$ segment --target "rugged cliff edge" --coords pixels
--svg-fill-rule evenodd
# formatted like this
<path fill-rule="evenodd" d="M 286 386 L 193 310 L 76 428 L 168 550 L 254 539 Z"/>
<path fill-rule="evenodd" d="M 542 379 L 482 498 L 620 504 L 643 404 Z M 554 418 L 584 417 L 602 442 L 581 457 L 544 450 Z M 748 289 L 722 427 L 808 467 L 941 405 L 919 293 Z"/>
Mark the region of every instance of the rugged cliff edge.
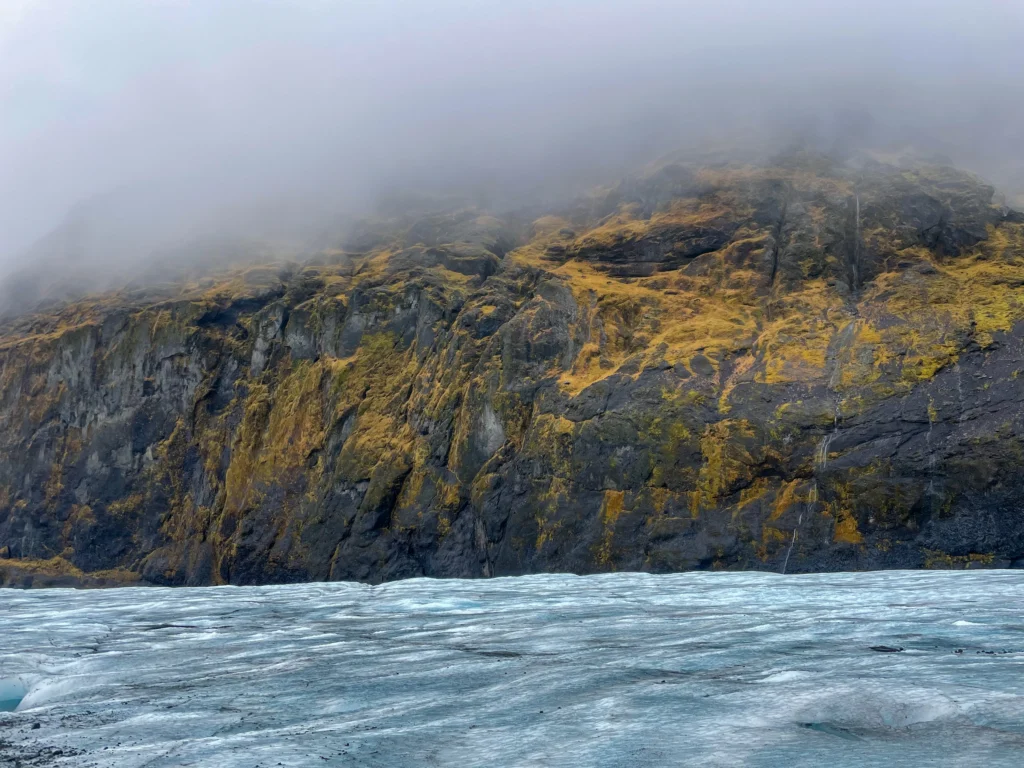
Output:
<path fill-rule="evenodd" d="M 140 580 L 164 584 L 255 583 L 323 579 L 381 580 L 420 575 L 470 577 L 542 571 L 667 570 L 702 568 L 808 570 L 1022 565 L 1024 551 L 1024 217 L 993 204 L 993 189 L 949 168 L 873 163 L 854 169 L 815 156 L 795 156 L 770 167 L 665 165 L 550 216 L 524 222 L 468 211 L 368 224 L 346 247 L 309 264 L 258 266 L 168 292 L 127 290 L 8 322 L 0 344 L 0 581 L 17 584 Z"/>

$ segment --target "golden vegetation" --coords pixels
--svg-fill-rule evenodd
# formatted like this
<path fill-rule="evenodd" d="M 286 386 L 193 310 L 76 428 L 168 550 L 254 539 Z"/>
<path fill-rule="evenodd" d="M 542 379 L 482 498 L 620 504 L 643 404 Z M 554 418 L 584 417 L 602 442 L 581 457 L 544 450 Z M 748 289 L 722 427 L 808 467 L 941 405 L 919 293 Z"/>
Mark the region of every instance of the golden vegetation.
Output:
<path fill-rule="evenodd" d="M 698 171 L 694 196 L 664 203 L 651 212 L 629 201 L 602 218 L 546 216 L 536 220 L 507 257 L 502 286 L 431 263 L 417 264 L 397 234 L 363 254 L 329 253 L 318 265 L 273 264 L 242 268 L 160 292 L 92 297 L 7 325 L 0 334 L 0 379 L 10 429 L 30 433 L 73 413 L 71 383 L 61 360 L 88 359 L 98 374 L 129 378 L 136 356 L 160 348 L 176 366 L 233 365 L 245 371 L 266 317 L 252 307 L 281 300 L 318 340 L 345 320 L 354 290 L 362 290 L 367 329 L 347 358 L 325 343 L 305 359 L 282 354 L 241 376 L 218 410 L 208 415 L 199 403 L 216 386 L 212 372 L 197 386 L 193 404 L 140 466 L 147 483 L 105 506 L 74 503 L 65 471 L 82 460 L 89 433 L 69 425 L 51 448 L 52 467 L 39 489 L 44 506 L 71 510 L 61 525 L 70 557 L 78 534 L 106 517 L 132 530 L 152 504 L 166 503 L 160 529 L 171 542 L 207 541 L 229 558 L 237 520 L 272 503 L 279 537 L 291 536 L 293 558 L 310 545 L 326 488 L 360 487 L 358 515 L 383 514 L 377 530 L 395 533 L 426 527 L 445 539 L 467 505 L 482 507 L 501 460 L 481 456 L 477 438 L 483 407 L 498 420 L 508 454 L 526 455 L 540 467 L 527 490 L 538 556 L 562 543 L 581 468 L 574 453 L 585 428 L 557 408 L 609 376 L 638 379 L 646 370 L 676 368 L 658 403 L 629 419 L 649 471 L 638 487 L 602 491 L 593 557 L 603 568 L 615 561 L 616 524 L 631 508 L 660 520 L 726 509 L 734 525 L 760 530 L 757 555 L 767 559 L 791 541 L 790 518 L 797 505 L 809 505 L 828 520 L 834 543 L 864 545 L 870 523 L 857 510 L 858 477 L 823 477 L 821 501 L 812 496 L 808 442 L 817 443 L 835 418 L 851 418 L 882 399 L 906 394 L 956 363 L 969 344 L 988 351 L 1024 317 L 1024 224 L 992 224 L 984 241 L 953 258 L 918 244 L 907 246 L 886 227 L 866 228 L 862 246 L 881 270 L 854 286 L 844 284 L 843 207 L 855 192 L 854 182 L 808 169 L 734 167 Z M 454 307 L 477 320 L 534 320 L 539 283 L 554 280 L 568 289 L 569 354 L 545 359 L 543 377 L 558 388 L 543 404 L 514 390 L 516 336 L 479 338 L 443 313 Z M 669 229 L 726 225 L 731 234 L 723 247 L 649 276 L 615 277 L 599 259 L 577 257 L 656 237 Z M 804 229 L 795 236 L 755 210 L 756 189 L 784 189 L 803 200 Z M 440 309 L 417 333 L 438 332 L 435 348 L 423 349 L 391 330 L 386 320 L 430 300 Z M 914 490 L 893 490 L 878 471 L 879 520 L 900 520 L 912 506 Z M 783 237 L 794 237 L 790 275 L 778 279 L 768 264 Z M 104 347 L 100 331 L 114 309 L 125 314 L 122 330 Z M 0 508 L 27 504 L 10 481 L 2 486 Z M 762 422 L 750 414 L 751 392 L 773 403 Z M 440 452 L 430 433 L 435 428 L 448 430 L 451 443 Z M 928 421 L 939 421 L 939 406 L 929 397 Z M 210 327 L 220 312 L 232 316 L 226 327 Z M 472 226 L 485 230 L 498 225 L 483 217 Z M 960 565 L 938 553 L 928 563 Z"/>

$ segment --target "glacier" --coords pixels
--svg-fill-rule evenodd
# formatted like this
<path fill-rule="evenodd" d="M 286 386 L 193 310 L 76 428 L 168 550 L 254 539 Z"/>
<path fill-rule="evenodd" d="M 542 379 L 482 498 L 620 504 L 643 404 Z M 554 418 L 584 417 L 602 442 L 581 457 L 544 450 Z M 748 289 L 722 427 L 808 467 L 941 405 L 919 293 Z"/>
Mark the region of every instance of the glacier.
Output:
<path fill-rule="evenodd" d="M 477 580 L 411 580 L 378 585 L 346 583 L 237 587 L 0 591 L 0 699 L 9 691 L 15 712 L 0 712 L 0 766 L 122 767 L 468 766 L 1018 766 L 1024 753 L 1024 572 L 1014 571 L 840 573 L 784 576 L 762 573 L 543 575 Z"/>

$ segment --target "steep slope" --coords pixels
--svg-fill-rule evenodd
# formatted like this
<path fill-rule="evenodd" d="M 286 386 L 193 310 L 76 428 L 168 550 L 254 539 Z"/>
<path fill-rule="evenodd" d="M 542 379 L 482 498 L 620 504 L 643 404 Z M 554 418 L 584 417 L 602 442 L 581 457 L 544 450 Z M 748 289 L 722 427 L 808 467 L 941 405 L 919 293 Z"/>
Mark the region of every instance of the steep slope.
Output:
<path fill-rule="evenodd" d="M 473 211 L 367 224 L 346 250 L 325 254 L 317 263 L 255 267 L 173 291 L 110 294 L 9 323 L 0 342 L 0 553 L 0 573 L 15 584 L 52 572 L 109 583 L 123 578 L 175 584 L 279 582 L 312 579 L 382 580 L 416 575 L 481 576 L 553 570 L 747 568 L 798 571 L 852 568 L 1006 566 L 1024 559 L 1024 292 L 1024 217 L 992 204 L 993 189 L 951 168 L 870 163 L 857 169 L 799 154 L 767 167 L 666 165 L 529 224 Z"/>

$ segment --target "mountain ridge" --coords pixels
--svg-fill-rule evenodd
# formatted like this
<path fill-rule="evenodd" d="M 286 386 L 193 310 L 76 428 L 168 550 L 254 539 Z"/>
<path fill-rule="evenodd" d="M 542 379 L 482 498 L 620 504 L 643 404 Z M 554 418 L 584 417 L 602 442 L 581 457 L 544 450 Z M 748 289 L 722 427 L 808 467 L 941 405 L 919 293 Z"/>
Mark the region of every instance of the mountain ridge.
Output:
<path fill-rule="evenodd" d="M 1024 216 L 994 203 L 994 190 L 974 176 L 940 165 L 867 159 L 856 164 L 796 151 L 764 165 L 665 163 L 539 218 L 467 210 L 366 221 L 341 246 L 303 264 L 257 265 L 184 283 L 95 296 L 7 321 L 0 331 L 0 572 L 7 583 L 117 583 L 199 584 L 341 579 L 374 581 L 411 576 L 487 576 L 554 570 L 757 568 L 790 572 L 856 568 L 1017 566 L 1024 560 L 1022 366 L 1024 347 Z"/>

